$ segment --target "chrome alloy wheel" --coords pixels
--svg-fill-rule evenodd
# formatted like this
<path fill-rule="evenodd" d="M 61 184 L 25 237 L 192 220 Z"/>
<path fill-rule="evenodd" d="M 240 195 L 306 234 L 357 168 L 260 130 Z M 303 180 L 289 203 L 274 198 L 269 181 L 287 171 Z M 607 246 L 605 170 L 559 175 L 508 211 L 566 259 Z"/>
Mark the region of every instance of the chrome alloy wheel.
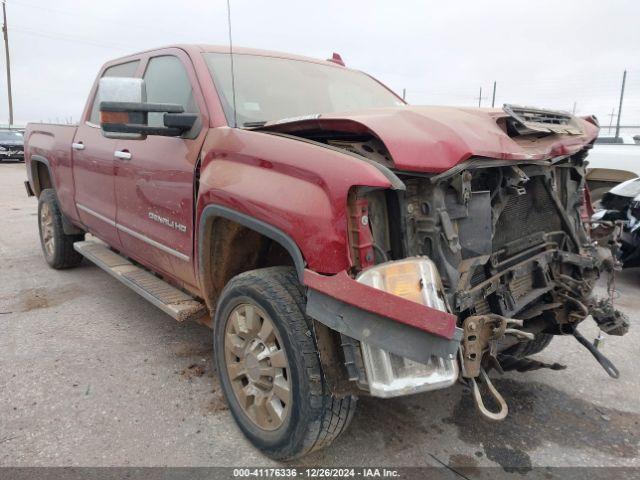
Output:
<path fill-rule="evenodd" d="M 50 257 L 54 255 L 55 244 L 54 229 L 54 221 L 52 209 L 48 203 L 43 203 L 40 210 L 40 221 L 41 241 L 47 256 Z"/>
<path fill-rule="evenodd" d="M 276 430 L 285 422 L 291 407 L 291 386 L 290 369 L 280 336 L 277 332 L 272 321 L 265 311 L 255 305 L 243 303 L 235 307 L 231 312 L 226 322 L 224 343 L 226 370 L 236 398 L 242 409 L 255 425 L 264 430 Z"/>

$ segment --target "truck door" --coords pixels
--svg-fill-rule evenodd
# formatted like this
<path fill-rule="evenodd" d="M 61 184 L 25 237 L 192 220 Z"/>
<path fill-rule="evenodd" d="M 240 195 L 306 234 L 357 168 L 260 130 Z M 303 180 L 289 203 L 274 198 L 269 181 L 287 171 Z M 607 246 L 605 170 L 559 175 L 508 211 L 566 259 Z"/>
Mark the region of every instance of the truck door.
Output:
<path fill-rule="evenodd" d="M 117 144 L 117 140 L 105 138 L 99 126 L 99 98 L 97 87 L 90 108 L 85 114 L 77 129 L 72 146 L 74 183 L 75 187 L 75 200 L 80 219 L 89 231 L 114 247 L 120 247 L 120 240 L 116 228 L 116 205 L 114 175 L 114 152 Z M 136 60 L 107 67 L 101 77 L 133 77 L 141 61 Z"/>
<path fill-rule="evenodd" d="M 144 74 L 148 103 L 171 103 L 183 105 L 185 112 L 200 113 L 200 119 L 192 130 L 179 137 L 148 136 L 140 140 L 120 140 L 115 151 L 116 165 L 115 187 L 117 208 L 116 219 L 123 250 L 130 256 L 157 271 L 192 286 L 196 286 L 193 257 L 194 219 L 194 182 L 195 168 L 206 133 L 206 108 L 189 57 L 179 49 L 169 49 L 149 59 Z M 149 126 L 163 126 L 162 114 L 149 114 Z"/>

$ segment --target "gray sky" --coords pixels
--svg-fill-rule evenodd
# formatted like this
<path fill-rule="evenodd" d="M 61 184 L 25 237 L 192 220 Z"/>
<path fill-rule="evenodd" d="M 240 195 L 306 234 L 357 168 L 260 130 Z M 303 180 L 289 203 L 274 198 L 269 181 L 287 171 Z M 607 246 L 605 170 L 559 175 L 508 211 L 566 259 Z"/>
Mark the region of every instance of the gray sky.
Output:
<path fill-rule="evenodd" d="M 406 88 L 408 102 L 418 104 L 477 105 L 478 89 L 483 86 L 483 106 L 490 105 L 493 80 L 498 82 L 496 105 L 514 103 L 570 110 L 577 101 L 577 114 L 596 113 L 604 126 L 609 124 L 609 114 L 617 105 L 623 69 L 629 70 L 622 124 L 640 124 L 640 4 L 637 0 L 525 1 L 376 1 L 231 0 L 234 44 L 325 58 L 338 51 L 348 66 L 367 71 L 398 92 Z M 97 71 L 106 60 L 140 50 L 175 43 L 200 43 L 227 44 L 226 0 L 195 0 L 179 2 L 166 0 L 107 1 L 39 0 L 7 0 L 16 122 L 77 120 Z M 4 55 L 0 55 L 0 124 L 8 119 Z"/>

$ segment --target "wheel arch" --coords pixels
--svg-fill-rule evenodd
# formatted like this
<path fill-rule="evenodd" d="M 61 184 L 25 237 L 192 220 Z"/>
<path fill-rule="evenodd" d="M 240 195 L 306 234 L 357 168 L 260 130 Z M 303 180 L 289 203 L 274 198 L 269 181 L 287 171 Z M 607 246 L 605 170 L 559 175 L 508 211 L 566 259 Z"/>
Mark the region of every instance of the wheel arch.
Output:
<path fill-rule="evenodd" d="M 295 268 L 298 278 L 302 282 L 306 263 L 299 248 L 293 239 L 283 231 L 267 223 L 248 215 L 220 205 L 209 205 L 204 208 L 200 217 L 198 237 L 198 275 L 203 297 L 211 312 L 215 311 L 218 296 L 228 281 L 234 276 L 249 270 L 276 265 L 289 265 Z"/>
<path fill-rule="evenodd" d="M 40 193 L 45 189 L 50 188 L 55 190 L 54 183 L 54 179 L 48 159 L 44 156 L 33 154 L 30 158 L 30 173 L 32 181 L 32 185 L 33 191 L 36 197 L 39 197 Z"/>
<path fill-rule="evenodd" d="M 31 155 L 30 170 L 31 184 L 34 195 L 39 198 L 42 191 L 46 189 L 51 189 L 56 197 L 56 201 L 60 204 L 56 190 L 53 174 L 50 164 L 47 158 L 40 155 Z M 71 223 L 65 214 L 61 211 L 62 217 L 62 222 L 64 233 L 68 235 L 78 235 L 84 233 L 82 229 Z"/>

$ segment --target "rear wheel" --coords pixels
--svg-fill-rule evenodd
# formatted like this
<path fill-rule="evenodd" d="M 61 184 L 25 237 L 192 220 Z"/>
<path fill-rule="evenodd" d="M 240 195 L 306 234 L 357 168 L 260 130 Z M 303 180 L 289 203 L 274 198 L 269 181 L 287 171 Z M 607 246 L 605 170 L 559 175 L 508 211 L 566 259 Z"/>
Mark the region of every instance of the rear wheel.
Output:
<path fill-rule="evenodd" d="M 55 192 L 51 189 L 46 189 L 41 192 L 38 201 L 38 213 L 40 240 L 45 259 L 50 266 L 55 269 L 63 269 L 77 266 L 82 260 L 82 255 L 75 251 L 72 244 L 83 239 L 83 235 L 68 235 L 64 233 L 62 221 L 62 214 L 59 208 Z"/>
<path fill-rule="evenodd" d="M 350 396 L 339 398 L 332 395 L 324 379 L 309 317 L 304 314 L 305 300 L 294 270 L 287 267 L 274 267 L 243 273 L 233 278 L 224 289 L 219 300 L 214 322 L 214 354 L 223 390 L 231 411 L 241 430 L 256 447 L 272 458 L 282 460 L 292 459 L 328 445 L 344 431 L 352 419 L 357 397 Z"/>

